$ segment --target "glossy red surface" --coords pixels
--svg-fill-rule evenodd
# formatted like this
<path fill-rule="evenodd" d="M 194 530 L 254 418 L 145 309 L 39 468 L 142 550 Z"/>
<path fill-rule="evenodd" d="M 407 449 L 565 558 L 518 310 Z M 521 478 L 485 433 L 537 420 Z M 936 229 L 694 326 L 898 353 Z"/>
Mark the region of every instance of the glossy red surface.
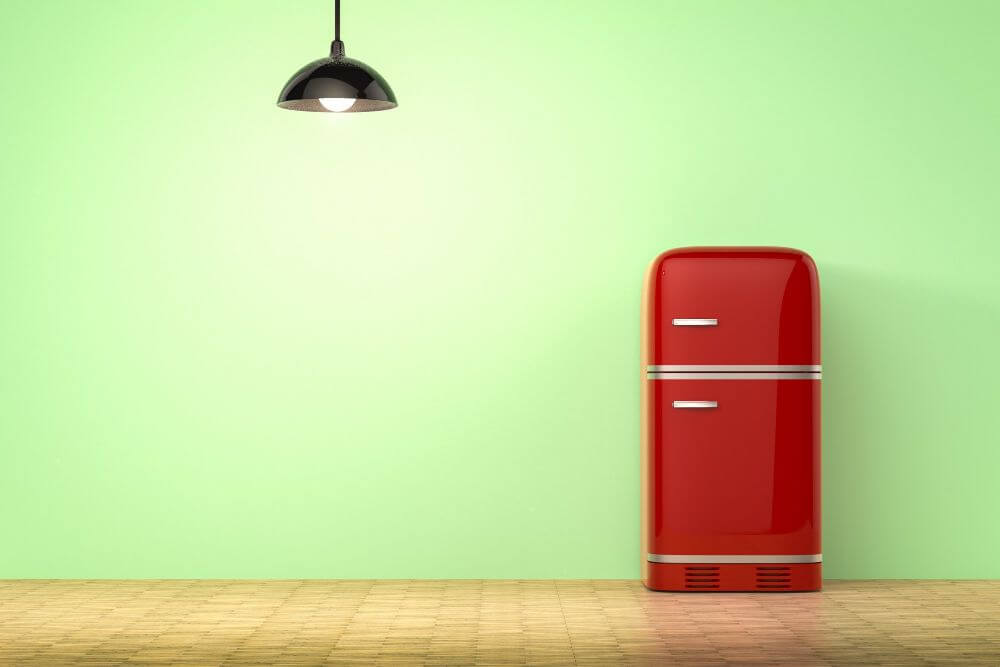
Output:
<path fill-rule="evenodd" d="M 785 248 L 681 248 L 662 253 L 651 266 L 648 285 L 650 310 L 646 318 L 649 364 L 684 364 L 807 365 L 820 363 L 820 334 L 817 271 L 811 258 L 801 251 Z M 719 324 L 713 327 L 680 327 L 671 325 L 674 318 L 716 318 Z"/>
<path fill-rule="evenodd" d="M 805 555 L 820 554 L 820 380 L 809 379 L 643 379 L 643 566 L 650 589 L 697 591 L 697 587 L 677 587 L 684 565 L 645 562 L 646 553 L 673 555 Z M 820 364 L 820 321 L 817 272 L 811 259 L 800 251 L 784 248 L 682 248 L 661 254 L 650 267 L 644 296 L 643 375 L 648 365 L 752 365 L 795 366 Z M 727 564 L 720 590 L 765 590 L 748 581 L 758 564 Z M 794 590 L 819 589 L 820 564 L 793 564 Z M 673 326 L 673 318 L 716 318 L 718 326 L 692 327 Z M 717 401 L 717 407 L 698 409 L 674 408 L 673 401 Z"/>
<path fill-rule="evenodd" d="M 648 380 L 650 458 L 647 464 L 650 494 L 648 516 L 648 552 L 661 554 L 820 554 L 819 509 L 820 381 L 810 380 Z M 719 407 L 712 409 L 682 409 L 671 407 L 674 400 L 715 400 Z"/>
<path fill-rule="evenodd" d="M 705 564 L 693 565 L 650 563 L 645 577 L 646 585 L 653 590 L 683 592 L 714 592 L 748 591 L 761 592 L 792 592 L 815 591 L 822 589 L 822 567 L 820 563 L 779 565 L 725 564 L 717 565 Z"/>

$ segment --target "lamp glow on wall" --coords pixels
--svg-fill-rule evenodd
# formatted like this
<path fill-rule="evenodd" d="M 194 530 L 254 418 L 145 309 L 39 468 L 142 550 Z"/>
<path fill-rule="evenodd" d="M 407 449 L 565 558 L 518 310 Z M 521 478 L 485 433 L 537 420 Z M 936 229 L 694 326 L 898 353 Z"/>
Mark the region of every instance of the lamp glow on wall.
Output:
<path fill-rule="evenodd" d="M 279 107 L 290 110 L 316 112 L 365 112 L 391 109 L 397 106 L 395 95 L 383 77 L 363 62 L 345 57 L 344 44 L 340 38 L 340 0 L 335 0 L 335 39 L 332 43 L 330 56 L 309 63 L 291 77 L 282 90 L 277 103 Z"/>

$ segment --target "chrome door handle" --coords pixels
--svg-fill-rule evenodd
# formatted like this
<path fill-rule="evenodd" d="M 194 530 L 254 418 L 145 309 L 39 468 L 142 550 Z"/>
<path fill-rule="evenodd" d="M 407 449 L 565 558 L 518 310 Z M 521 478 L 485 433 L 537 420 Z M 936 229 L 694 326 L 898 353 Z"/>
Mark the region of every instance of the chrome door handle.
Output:
<path fill-rule="evenodd" d="M 718 318 L 674 318 L 671 323 L 675 326 L 718 326 Z"/>
<path fill-rule="evenodd" d="M 718 408 L 718 401 L 698 400 L 681 400 L 679 401 L 673 401 L 672 404 L 674 408 L 690 409 L 697 409 Z"/>

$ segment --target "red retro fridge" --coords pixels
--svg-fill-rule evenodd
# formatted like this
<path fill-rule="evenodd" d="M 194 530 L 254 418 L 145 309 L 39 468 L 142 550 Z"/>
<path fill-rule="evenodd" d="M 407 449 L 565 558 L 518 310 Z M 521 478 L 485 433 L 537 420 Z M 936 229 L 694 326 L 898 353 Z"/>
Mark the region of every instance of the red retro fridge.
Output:
<path fill-rule="evenodd" d="M 690 247 L 666 251 L 651 263 L 644 285 L 642 335 L 642 565 L 647 588 L 668 591 L 808 591 L 821 589 L 820 500 L 820 318 L 817 268 L 803 251 L 777 247 Z"/>

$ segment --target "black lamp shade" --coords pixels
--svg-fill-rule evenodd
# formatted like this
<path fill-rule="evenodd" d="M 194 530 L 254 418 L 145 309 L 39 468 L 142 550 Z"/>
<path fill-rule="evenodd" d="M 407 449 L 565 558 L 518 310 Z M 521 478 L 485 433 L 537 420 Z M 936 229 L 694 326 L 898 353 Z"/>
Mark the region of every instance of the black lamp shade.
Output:
<path fill-rule="evenodd" d="M 292 110 L 316 112 L 364 112 L 390 109 L 397 106 L 396 98 L 387 82 L 372 68 L 360 61 L 341 56 L 320 59 L 308 64 L 292 76 L 282 91 L 277 102 L 279 107 Z"/>

